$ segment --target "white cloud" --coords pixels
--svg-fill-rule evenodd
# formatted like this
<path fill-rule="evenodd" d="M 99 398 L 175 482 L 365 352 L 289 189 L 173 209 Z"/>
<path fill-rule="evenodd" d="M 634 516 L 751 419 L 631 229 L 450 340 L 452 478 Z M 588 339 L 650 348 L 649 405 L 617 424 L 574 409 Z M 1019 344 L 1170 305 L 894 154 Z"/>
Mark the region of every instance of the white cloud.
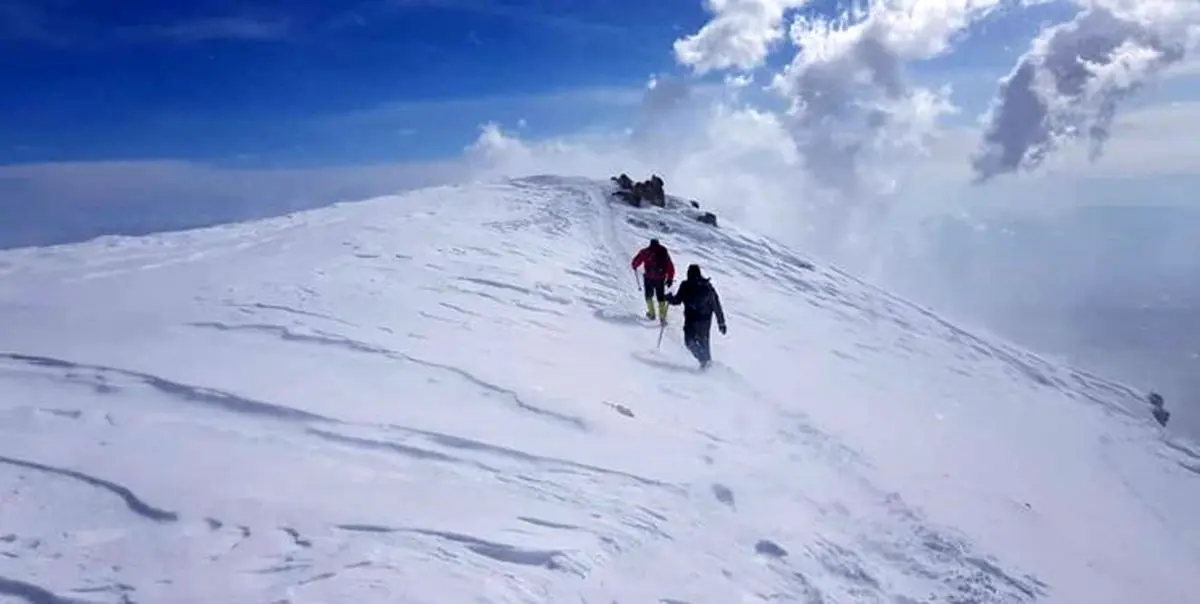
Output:
<path fill-rule="evenodd" d="M 1058 150 L 1063 144 L 1086 138 L 1093 158 L 1101 155 L 1119 106 L 1164 69 L 1183 60 L 1196 47 L 1200 16 L 1194 2 L 1185 4 L 1174 0 L 1146 0 L 1131 4 L 1128 0 L 1104 0 L 1078 14 L 1072 21 L 1045 29 L 1001 84 L 1001 89 L 989 114 L 984 147 L 972 162 L 981 181 L 1009 172 L 1037 168 L 1048 155 Z"/>
<path fill-rule="evenodd" d="M 674 50 L 678 61 L 702 74 L 715 70 L 721 70 L 733 68 L 747 70 L 758 67 L 767 57 L 775 44 L 784 38 L 783 19 L 786 11 L 806 5 L 809 0 L 705 0 L 706 7 L 715 17 L 695 34 L 675 41 Z"/>
<path fill-rule="evenodd" d="M 905 64 L 947 53 L 955 36 L 996 9 L 1002 0 L 899 0 L 891 2 L 872 1 L 859 10 L 832 18 L 816 16 L 795 16 L 786 32 L 795 54 L 789 64 L 773 77 L 770 88 L 789 109 L 780 118 L 800 152 L 811 178 L 853 199 L 893 190 L 895 178 L 887 171 L 904 171 L 903 161 L 924 150 L 940 117 L 956 110 L 949 102 L 949 89 L 928 90 L 910 85 L 905 78 Z M 802 1 L 774 0 L 734 0 L 708 3 L 715 17 L 696 34 L 675 42 L 678 61 L 700 75 L 716 70 L 753 70 L 761 67 L 773 49 L 784 40 L 784 22 L 789 12 L 808 4 Z"/>
<path fill-rule="evenodd" d="M 648 139 L 631 133 L 531 141 L 494 127 L 484 129 L 472 150 L 479 176 L 555 173 L 603 178 L 623 171 L 640 180 L 653 172 L 665 176 L 667 192 L 695 199 L 730 223 L 780 238 L 856 274 L 962 320 L 1006 328 L 1027 319 L 1033 311 L 1112 305 L 1131 305 L 1162 299 L 1200 301 L 1200 290 L 1192 277 L 1200 267 L 1193 232 L 1200 227 L 1194 192 L 1200 185 L 1200 140 L 1181 124 L 1200 123 L 1200 101 L 1139 109 L 1115 116 L 1108 153 L 1092 163 L 1085 149 L 1068 148 L 1034 173 L 1022 173 L 985 185 L 973 185 L 969 157 L 983 133 L 970 127 L 940 130 L 927 146 L 928 155 L 910 165 L 895 193 L 847 204 L 843 198 L 825 193 L 807 174 L 803 152 L 796 144 L 784 114 L 726 103 L 676 107 L 665 119 L 683 116 L 688 122 L 673 122 L 667 136 Z M 1125 206 L 1135 211 L 1126 215 L 1114 206 Z"/>
<path fill-rule="evenodd" d="M 1151 178 L 1158 177 L 1200 175 L 1200 138 L 1188 135 L 1188 129 L 1183 124 L 1200 123 L 1200 101 L 1192 102 L 1175 102 L 1127 112 L 1117 117 L 1112 126 L 1111 138 L 1103 156 L 1093 160 L 1085 149 L 1076 148 L 1056 164 L 1058 175 L 1087 178 Z"/>
<path fill-rule="evenodd" d="M 902 178 L 942 135 L 942 119 L 958 110 L 950 102 L 951 89 L 914 86 L 905 75 L 910 65 L 951 54 L 973 26 L 1003 11 L 1041 3 L 1037 0 L 867 0 L 835 17 L 802 15 L 803 0 L 713 0 L 706 4 L 713 18 L 697 32 L 675 42 L 676 59 L 698 75 L 725 70 L 729 91 L 746 89 L 746 73 L 765 69 L 767 58 L 786 43 L 793 59 L 780 71 L 771 75 L 770 89 L 789 109 L 778 116 L 798 148 L 811 181 L 840 193 L 845 201 L 864 203 L 902 187 Z M 1048 156 L 1064 152 L 1070 166 L 1080 138 L 1090 141 L 1090 159 L 1097 162 L 1110 137 L 1118 106 L 1166 69 L 1175 66 L 1174 76 L 1196 68 L 1184 62 L 1200 43 L 1200 4 L 1190 0 L 1071 0 L 1083 9 L 1074 20 L 1044 30 L 1002 85 L 974 163 L 977 177 L 984 181 L 1004 173 L 1038 168 Z M 1177 159 L 1158 171 L 1185 169 Z M 1143 159 L 1135 172 L 1150 171 Z"/>
<path fill-rule="evenodd" d="M 968 159 L 983 133 L 977 128 L 942 129 L 926 138 L 924 156 L 910 160 L 888 194 L 859 198 L 853 203 L 821 187 L 809 174 L 803 148 L 797 145 L 786 115 L 731 103 L 705 101 L 698 105 L 679 105 L 662 118 L 669 125 L 664 136 L 648 137 L 636 132 L 526 140 L 494 126 L 485 128 L 471 150 L 473 174 L 483 177 L 552 173 L 602 178 L 624 172 L 641 179 L 655 172 L 665 177 L 668 192 L 700 201 L 703 206 L 742 225 L 782 239 L 880 280 L 902 281 L 908 270 L 892 265 L 904 249 L 921 249 L 927 220 L 961 215 L 982 226 L 1001 217 L 1051 218 L 1084 207 L 1146 204 L 1186 206 L 1195 204 L 1192 188 L 1200 183 L 1200 141 L 1179 124 L 1200 122 L 1200 102 L 1141 108 L 1116 117 L 1108 154 L 1092 162 L 1084 149 L 1070 148 L 1046 163 L 1040 172 L 1019 174 L 988 185 L 972 185 L 973 174 Z M 929 111 L 901 121 L 918 124 L 913 130 L 923 131 Z"/>
<path fill-rule="evenodd" d="M 389 102 L 377 106 L 318 119 L 320 125 L 327 128 L 370 127 L 401 123 L 411 123 L 415 116 L 441 115 L 446 116 L 478 115 L 494 117 L 496 113 L 513 112 L 537 115 L 551 110 L 579 112 L 598 107 L 625 109 L 636 107 L 643 100 L 643 90 L 636 87 L 598 86 L 456 98 Z"/>
<path fill-rule="evenodd" d="M 285 19 L 264 20 L 246 17 L 219 17 L 199 19 L 150 28 L 141 33 L 145 33 L 152 37 L 163 38 L 180 42 L 203 42 L 213 40 L 244 40 L 271 41 L 285 39 L 291 32 L 291 23 Z"/>
<path fill-rule="evenodd" d="M 619 23 L 605 22 L 587 18 L 562 2 L 547 2 L 545 6 L 540 6 L 535 3 L 514 3 L 501 0 L 365 0 L 346 13 L 339 15 L 335 20 L 336 25 L 358 24 L 368 21 L 371 15 L 387 14 L 408 9 L 421 9 L 434 8 L 468 14 L 496 17 L 552 31 L 557 31 L 573 35 L 617 36 L 624 37 L 631 35 L 631 29 L 636 30 L 639 26 L 638 22 Z M 475 43 L 482 42 L 474 32 L 468 32 L 468 39 Z"/>
<path fill-rule="evenodd" d="M 70 0 L 0 0 L 0 40 L 28 42 L 60 47 L 89 48 L 103 48 L 114 45 L 162 42 L 191 43 L 220 40 L 269 41 L 284 40 L 296 32 L 297 26 L 292 19 L 284 17 L 267 17 L 242 13 L 209 15 L 181 21 L 148 23 L 141 19 L 135 24 L 94 22 L 72 14 L 69 8 Z"/>

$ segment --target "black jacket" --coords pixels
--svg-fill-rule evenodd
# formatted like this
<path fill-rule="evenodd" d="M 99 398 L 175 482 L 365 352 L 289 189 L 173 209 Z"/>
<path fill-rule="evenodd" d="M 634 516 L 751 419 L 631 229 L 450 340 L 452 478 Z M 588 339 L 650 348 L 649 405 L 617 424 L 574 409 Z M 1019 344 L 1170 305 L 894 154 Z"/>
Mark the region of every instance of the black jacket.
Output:
<path fill-rule="evenodd" d="M 675 305 L 683 304 L 685 324 L 700 321 L 709 321 L 715 312 L 719 326 L 725 325 L 725 318 L 719 295 L 708 278 L 689 278 L 683 281 L 676 292 L 667 294 L 666 299 L 670 304 Z"/>

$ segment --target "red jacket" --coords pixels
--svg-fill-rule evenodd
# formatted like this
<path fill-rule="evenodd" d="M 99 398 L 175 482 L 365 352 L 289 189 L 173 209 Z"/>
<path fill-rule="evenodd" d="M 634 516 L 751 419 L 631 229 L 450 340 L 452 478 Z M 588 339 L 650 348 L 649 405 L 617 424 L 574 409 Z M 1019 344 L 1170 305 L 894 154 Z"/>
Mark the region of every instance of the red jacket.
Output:
<path fill-rule="evenodd" d="M 634 257 L 631 264 L 634 271 L 641 265 L 645 264 L 645 277 L 649 279 L 661 279 L 667 281 L 673 281 L 675 269 L 668 250 L 660 245 L 656 249 L 649 246 L 640 250 Z"/>

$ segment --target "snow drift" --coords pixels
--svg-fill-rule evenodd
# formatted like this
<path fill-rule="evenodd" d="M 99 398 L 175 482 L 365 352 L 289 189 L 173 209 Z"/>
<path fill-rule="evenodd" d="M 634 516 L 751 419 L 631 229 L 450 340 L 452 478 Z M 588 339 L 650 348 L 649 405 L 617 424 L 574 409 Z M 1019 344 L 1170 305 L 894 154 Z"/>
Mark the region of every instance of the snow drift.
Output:
<path fill-rule="evenodd" d="M 1200 591 L 1200 452 L 1163 434 L 1136 392 L 963 330 L 924 310 L 753 234 L 700 224 L 675 199 L 663 210 L 611 204 L 607 182 L 541 177 L 431 189 L 253 222 L 140 238 L 106 238 L 69 246 L 13 250 L 0 255 L 0 592 L 33 602 L 750 602 L 1184 602 Z M 645 324 L 628 258 L 651 236 L 664 241 L 681 268 L 695 261 L 711 276 L 727 308 L 729 335 L 714 334 L 715 367 L 701 374 L 680 344 L 678 308 L 659 349 L 657 326 Z"/>

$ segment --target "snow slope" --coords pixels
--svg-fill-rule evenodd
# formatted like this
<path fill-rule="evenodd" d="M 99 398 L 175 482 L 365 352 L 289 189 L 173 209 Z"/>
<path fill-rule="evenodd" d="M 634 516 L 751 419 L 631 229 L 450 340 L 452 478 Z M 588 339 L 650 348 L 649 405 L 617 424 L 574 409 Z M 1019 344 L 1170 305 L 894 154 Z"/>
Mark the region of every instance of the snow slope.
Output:
<path fill-rule="evenodd" d="M 246 224 L 0 254 L 0 593 L 33 602 L 709 602 L 1186 603 L 1200 594 L 1200 453 L 1188 443 L 1167 441 L 1136 393 L 966 332 L 921 309 L 729 225 L 713 230 L 676 209 L 636 209 L 607 202 L 607 185 L 581 179 L 539 178 L 431 189 Z M 700 374 L 681 344 L 678 308 L 659 348 L 657 327 L 646 323 L 628 258 L 652 235 L 670 246 L 680 270 L 698 261 L 724 297 L 730 334 L 714 334 L 715 367 Z"/>

